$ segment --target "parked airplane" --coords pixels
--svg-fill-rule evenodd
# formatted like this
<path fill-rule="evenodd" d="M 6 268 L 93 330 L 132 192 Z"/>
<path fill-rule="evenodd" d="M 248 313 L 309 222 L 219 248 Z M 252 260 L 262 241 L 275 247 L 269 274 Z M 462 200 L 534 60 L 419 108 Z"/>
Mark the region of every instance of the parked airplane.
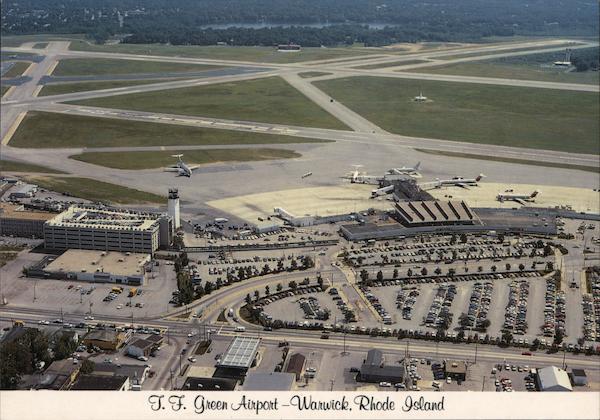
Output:
<path fill-rule="evenodd" d="M 468 179 L 461 177 L 453 177 L 452 179 L 444 180 L 436 179 L 437 187 L 446 186 L 456 186 L 467 189 L 468 186 L 477 186 L 479 181 L 486 175 L 480 174 L 474 179 Z"/>
<path fill-rule="evenodd" d="M 180 176 L 191 177 L 193 171 L 197 169 L 199 165 L 194 166 L 190 166 L 183 162 L 182 158 L 183 154 L 177 154 L 171 156 L 178 159 L 177 163 L 168 167 L 163 170 L 169 172 L 177 172 L 177 175 Z"/>
<path fill-rule="evenodd" d="M 368 184 L 378 184 L 384 177 L 372 176 L 366 174 L 368 173 L 359 171 L 362 165 L 352 165 L 355 169 L 341 178 L 345 179 L 350 180 L 351 183 Z"/>
<path fill-rule="evenodd" d="M 413 167 L 405 167 L 405 166 L 398 168 L 393 168 L 388 170 L 388 173 L 397 175 L 404 174 L 408 174 L 408 175 L 417 173 L 420 167 L 421 162 L 419 162 Z"/>
<path fill-rule="evenodd" d="M 541 192 L 539 190 L 535 190 L 530 194 L 517 194 L 505 192 L 506 193 L 499 193 L 497 196 L 497 200 L 501 202 L 508 201 L 514 201 L 520 204 L 524 205 L 528 202 L 533 202 L 535 197 Z"/>
<path fill-rule="evenodd" d="M 391 193 L 394 189 L 394 185 L 391 185 L 380 188 L 371 191 L 371 197 L 374 198 Z"/>

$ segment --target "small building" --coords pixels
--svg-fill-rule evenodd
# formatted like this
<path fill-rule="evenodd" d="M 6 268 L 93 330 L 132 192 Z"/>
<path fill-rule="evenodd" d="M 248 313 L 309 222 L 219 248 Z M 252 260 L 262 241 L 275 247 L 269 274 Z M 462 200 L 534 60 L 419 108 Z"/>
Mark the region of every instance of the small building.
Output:
<path fill-rule="evenodd" d="M 30 389 L 49 390 L 67 390 L 77 378 L 81 367 L 81 363 L 74 364 L 72 359 L 65 359 L 52 362 L 40 377 L 36 383 L 29 387 Z"/>
<path fill-rule="evenodd" d="M 151 259 L 150 254 L 114 252 L 73 249 L 67 251 L 44 267 L 43 272 L 45 277 L 80 281 L 99 282 L 134 285 L 144 285 L 146 277 L 146 272 L 145 268 Z"/>
<path fill-rule="evenodd" d="M 225 377 L 240 377 L 245 375 L 248 370 L 255 362 L 260 342 L 260 338 L 252 337 L 235 336 L 233 340 L 220 360 L 217 365 L 217 371 L 214 376 Z"/>
<path fill-rule="evenodd" d="M 103 350 L 114 351 L 121 347 L 126 340 L 126 333 L 110 330 L 94 330 L 87 334 L 82 341 L 83 345 L 88 346 L 95 346 Z"/>
<path fill-rule="evenodd" d="M 110 375 L 83 374 L 78 378 L 71 388 L 71 390 L 105 391 L 126 391 L 130 389 L 129 380 L 128 376 L 122 375 Z"/>
<path fill-rule="evenodd" d="M 537 380 L 539 391 L 564 392 L 568 392 L 573 390 L 567 372 L 564 370 L 554 366 L 537 369 Z"/>
<path fill-rule="evenodd" d="M 459 361 L 451 360 L 444 360 L 444 369 L 445 377 L 450 377 L 455 380 L 459 381 L 465 381 L 467 374 L 467 363 Z"/>
<path fill-rule="evenodd" d="M 231 378 L 209 377 L 198 378 L 194 377 L 188 377 L 184 383 L 181 389 L 183 390 L 212 391 L 234 391 L 237 385 L 237 380 Z"/>
<path fill-rule="evenodd" d="M 405 375 L 405 369 L 404 364 L 392 365 L 386 365 L 383 354 L 380 350 L 372 349 L 367 352 L 367 357 L 363 363 L 357 376 L 357 381 L 362 382 L 376 383 L 383 382 L 398 383 L 403 382 Z"/>
<path fill-rule="evenodd" d="M 0 203 L 0 236 L 10 236 L 32 238 L 43 238 L 44 226 L 45 222 L 52 218 L 57 214 L 46 212 L 25 210 L 24 205 L 16 205 L 8 203 Z"/>
<path fill-rule="evenodd" d="M 265 220 L 265 221 L 257 223 L 254 228 L 254 233 L 258 234 L 269 233 L 278 231 L 282 227 L 282 223 L 278 221 L 273 221 Z"/>
<path fill-rule="evenodd" d="M 28 184 L 25 183 L 20 185 L 16 184 L 16 189 L 9 194 L 9 199 L 31 198 L 35 195 L 38 189 L 38 185 Z"/>
<path fill-rule="evenodd" d="M 134 357 L 142 357 L 142 356 L 146 357 L 150 356 L 150 354 L 155 346 L 154 342 L 144 339 L 138 339 L 128 346 L 127 350 L 127 354 Z"/>
<path fill-rule="evenodd" d="M 277 51 L 282 52 L 297 52 L 301 51 L 301 46 L 297 44 L 293 44 L 289 43 L 291 44 L 279 44 L 277 47 Z"/>
<path fill-rule="evenodd" d="M 95 375 L 100 375 L 113 376 L 118 375 L 123 376 L 127 376 L 129 380 L 129 390 L 140 390 L 147 376 L 149 369 L 147 366 L 140 365 L 126 364 L 104 363 L 96 363 L 93 373 Z"/>
<path fill-rule="evenodd" d="M 164 338 L 162 335 L 158 334 L 152 334 L 145 338 L 146 341 L 149 341 L 153 343 L 154 347 L 154 349 L 156 349 L 161 346 L 164 340 Z"/>
<path fill-rule="evenodd" d="M 588 383 L 588 381 L 586 373 L 584 369 L 572 369 L 571 376 L 572 381 L 573 385 L 578 386 L 586 386 Z"/>
<path fill-rule="evenodd" d="M 295 373 L 277 372 L 252 372 L 247 375 L 244 381 L 243 388 L 244 391 L 290 391 L 296 378 Z"/>
<path fill-rule="evenodd" d="M 285 370 L 286 373 L 294 373 L 297 381 L 301 379 L 304 370 L 306 359 L 304 355 L 300 353 L 296 353 L 290 356 Z"/>

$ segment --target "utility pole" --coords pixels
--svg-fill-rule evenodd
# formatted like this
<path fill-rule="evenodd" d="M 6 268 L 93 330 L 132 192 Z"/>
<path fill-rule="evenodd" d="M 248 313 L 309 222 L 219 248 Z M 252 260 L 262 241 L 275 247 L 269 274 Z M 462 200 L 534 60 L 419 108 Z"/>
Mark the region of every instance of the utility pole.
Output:
<path fill-rule="evenodd" d="M 333 391 L 333 389 L 335 382 L 332 378 L 330 381 L 331 386 L 330 387 L 330 391 Z"/>
<path fill-rule="evenodd" d="M 170 369 L 169 368 L 170 374 L 171 390 L 173 390 L 173 371 L 174 370 Z"/>
<path fill-rule="evenodd" d="M 61 322 L 64 323 L 63 310 L 62 306 L 60 310 L 61 318 Z"/>
<path fill-rule="evenodd" d="M 482 391 L 481 389 L 482 393 L 485 389 L 483 388 L 485 388 L 485 384 L 486 376 L 483 376 L 482 387 Z"/>
<path fill-rule="evenodd" d="M 478 363 L 477 362 L 477 356 L 478 346 L 476 342 L 475 347 L 475 355 L 474 364 Z"/>
<path fill-rule="evenodd" d="M 37 280 L 34 281 L 33 296 L 33 300 L 35 303 L 36 299 L 36 290 Z"/>
<path fill-rule="evenodd" d="M 345 356 L 349 354 L 346 350 L 346 330 L 344 330 L 343 337 L 343 349 L 342 356 Z"/>
<path fill-rule="evenodd" d="M 182 355 L 180 352 L 179 357 L 179 374 L 181 377 L 182 373 Z"/>

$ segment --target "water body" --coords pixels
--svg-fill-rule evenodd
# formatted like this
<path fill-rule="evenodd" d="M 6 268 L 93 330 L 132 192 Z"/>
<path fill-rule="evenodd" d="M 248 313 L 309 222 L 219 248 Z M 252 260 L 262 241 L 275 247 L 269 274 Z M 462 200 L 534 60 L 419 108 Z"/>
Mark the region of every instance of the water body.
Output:
<path fill-rule="evenodd" d="M 200 29 L 221 29 L 236 28 L 253 29 L 276 28 L 288 28 L 293 26 L 300 27 L 321 28 L 339 25 L 366 25 L 373 29 L 382 29 L 387 26 L 398 26 L 392 23 L 356 23 L 352 22 L 314 23 L 271 23 L 264 22 L 260 23 L 236 23 L 214 24 L 200 25 Z"/>

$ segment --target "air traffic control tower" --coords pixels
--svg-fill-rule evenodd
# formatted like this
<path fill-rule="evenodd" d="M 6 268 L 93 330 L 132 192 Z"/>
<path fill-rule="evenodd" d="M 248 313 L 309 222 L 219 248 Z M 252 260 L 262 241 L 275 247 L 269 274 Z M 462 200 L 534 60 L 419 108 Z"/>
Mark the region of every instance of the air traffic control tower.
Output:
<path fill-rule="evenodd" d="M 168 214 L 173 220 L 173 225 L 175 229 L 180 229 L 180 206 L 178 188 L 170 188 L 168 196 Z"/>

